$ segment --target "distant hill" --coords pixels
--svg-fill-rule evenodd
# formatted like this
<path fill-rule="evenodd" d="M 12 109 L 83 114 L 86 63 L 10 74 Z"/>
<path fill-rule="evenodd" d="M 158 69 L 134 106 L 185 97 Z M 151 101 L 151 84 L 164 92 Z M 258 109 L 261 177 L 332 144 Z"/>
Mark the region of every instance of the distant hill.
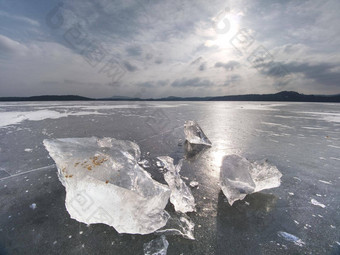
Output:
<path fill-rule="evenodd" d="M 171 96 L 164 98 L 156 98 L 158 99 L 151 98 L 147 99 L 133 98 L 121 96 L 116 96 L 108 98 L 101 98 L 97 99 L 78 96 L 72 95 L 66 95 L 60 96 L 50 95 L 27 97 L 4 97 L 0 98 L 0 101 L 95 101 L 93 100 L 100 101 L 275 101 L 298 102 L 340 102 L 340 94 L 336 95 L 308 95 L 302 94 L 292 91 L 283 91 L 278 93 L 272 94 L 259 94 L 237 95 L 226 96 L 210 97 L 177 97 Z"/>

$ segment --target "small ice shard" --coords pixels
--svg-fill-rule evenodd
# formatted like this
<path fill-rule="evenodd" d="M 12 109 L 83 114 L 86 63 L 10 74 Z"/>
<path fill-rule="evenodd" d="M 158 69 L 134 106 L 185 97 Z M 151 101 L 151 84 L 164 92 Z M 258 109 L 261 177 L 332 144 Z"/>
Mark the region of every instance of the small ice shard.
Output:
<path fill-rule="evenodd" d="M 195 211 L 195 201 L 190 189 L 181 178 L 179 172 L 180 172 L 183 160 L 179 161 L 178 165 L 175 166 L 173 162 L 173 158 L 167 156 L 157 157 L 163 164 L 165 169 L 164 178 L 171 190 L 170 201 L 174 206 L 175 210 L 183 213 Z"/>
<path fill-rule="evenodd" d="M 188 184 L 192 187 L 193 187 L 193 188 L 198 186 L 200 184 L 196 181 L 192 181 Z"/>
<path fill-rule="evenodd" d="M 32 152 L 33 150 L 29 148 L 27 148 L 23 151 L 28 152 Z"/>
<path fill-rule="evenodd" d="M 164 166 L 164 165 L 161 161 L 157 161 L 156 164 L 158 168 L 163 168 Z"/>
<path fill-rule="evenodd" d="M 192 221 L 187 215 L 183 214 L 178 216 L 178 215 L 170 217 L 165 227 L 162 228 L 156 231 L 156 233 L 159 233 L 167 235 L 180 235 L 187 239 L 194 240 L 195 240 L 194 233 L 194 229 L 195 225 Z"/>
<path fill-rule="evenodd" d="M 201 144 L 205 145 L 210 146 L 213 144 L 211 142 L 204 133 L 203 131 L 198 124 L 194 121 L 193 121 L 189 120 L 191 121 L 186 121 L 184 125 L 184 131 L 186 140 L 191 144 Z"/>
<path fill-rule="evenodd" d="M 164 235 L 160 236 L 160 237 L 153 240 L 143 245 L 144 255 L 166 255 L 169 244 Z"/>
<path fill-rule="evenodd" d="M 299 238 L 289 233 L 281 231 L 277 232 L 278 236 L 283 238 L 287 241 L 292 242 L 297 245 L 301 247 L 305 245 L 305 243 Z"/>
<path fill-rule="evenodd" d="M 327 181 L 321 180 L 319 180 L 319 182 L 330 185 L 332 185 L 332 183 Z"/>
<path fill-rule="evenodd" d="M 34 210 L 38 207 L 37 206 L 36 203 L 32 203 L 30 206 L 31 209 Z"/>
<path fill-rule="evenodd" d="M 138 164 L 144 168 L 149 168 L 150 166 L 150 164 L 148 160 L 145 159 L 143 160 L 138 161 Z"/>
<path fill-rule="evenodd" d="M 44 140 L 44 144 L 50 155 L 57 164 L 59 179 L 66 189 L 66 197 L 65 202 L 66 208 L 72 218 L 87 224 L 103 223 L 112 226 L 120 233 L 143 234 L 151 233 L 165 225 L 170 215 L 164 209 L 169 200 L 170 192 L 168 187 L 153 180 L 147 172 L 138 165 L 140 150 L 138 145 L 130 141 L 117 140 L 113 138 L 91 138 L 72 138 Z"/>
<path fill-rule="evenodd" d="M 224 194 L 227 198 L 230 205 L 232 205 L 235 201 L 244 199 L 246 195 L 266 189 L 274 188 L 280 186 L 280 178 L 283 176 L 275 166 L 269 164 L 266 160 L 256 161 L 252 163 L 245 158 L 237 155 L 228 155 L 223 158 L 220 174 L 220 185 Z"/>
<path fill-rule="evenodd" d="M 314 205 L 324 208 L 327 207 L 325 205 L 321 203 L 314 199 L 311 199 L 311 203 Z"/>

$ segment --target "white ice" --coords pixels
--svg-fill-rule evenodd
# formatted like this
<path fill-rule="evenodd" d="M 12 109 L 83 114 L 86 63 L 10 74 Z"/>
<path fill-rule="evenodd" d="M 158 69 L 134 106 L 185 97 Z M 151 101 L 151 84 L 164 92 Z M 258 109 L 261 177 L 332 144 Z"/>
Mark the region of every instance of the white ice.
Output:
<path fill-rule="evenodd" d="M 57 164 L 59 178 L 66 190 L 66 208 L 72 218 L 87 224 L 102 223 L 112 226 L 120 233 L 143 234 L 151 233 L 165 225 L 169 217 L 168 213 L 164 209 L 171 193 L 168 187 L 153 180 L 147 172 L 138 165 L 140 150 L 138 145 L 130 141 L 117 140 L 113 138 L 72 138 L 44 140 L 44 144 L 50 155 Z"/>
<path fill-rule="evenodd" d="M 153 240 L 143 245 L 144 255 L 166 255 L 169 244 L 164 235 L 160 236 L 160 237 Z"/>
<path fill-rule="evenodd" d="M 283 176 L 275 166 L 271 165 L 265 160 L 251 162 L 244 158 L 238 155 L 228 155 L 223 158 L 220 174 L 220 185 L 224 194 L 227 198 L 230 205 L 232 205 L 235 201 L 244 199 L 246 195 L 266 189 L 274 188 L 280 186 L 280 178 Z"/>
<path fill-rule="evenodd" d="M 175 210 L 183 213 L 195 211 L 195 200 L 192 194 L 190 189 L 181 178 L 179 173 L 182 165 L 182 160 L 175 166 L 171 157 L 167 156 L 158 157 L 158 158 L 164 166 L 165 171 L 164 174 L 164 179 L 168 184 L 171 190 L 170 201 L 174 206 Z"/>
<path fill-rule="evenodd" d="M 212 144 L 211 142 L 204 133 L 203 131 L 198 124 L 194 121 L 193 121 L 189 120 L 191 121 L 186 121 L 184 125 L 184 131 L 186 139 L 190 144 L 201 144 L 209 146 L 213 145 Z"/>
<path fill-rule="evenodd" d="M 325 205 L 321 203 L 314 199 L 311 199 L 311 203 L 314 205 L 324 208 L 327 207 Z"/>
<path fill-rule="evenodd" d="M 38 121 L 46 119 L 56 119 L 69 116 L 76 116 L 85 115 L 96 114 L 100 114 L 102 113 L 94 112 L 61 112 L 50 110 L 35 110 L 37 111 L 17 112 L 12 111 L 6 112 L 0 112 L 0 120 L 1 118 L 0 128 L 5 127 L 9 125 L 14 125 L 26 120 L 34 121 Z"/>

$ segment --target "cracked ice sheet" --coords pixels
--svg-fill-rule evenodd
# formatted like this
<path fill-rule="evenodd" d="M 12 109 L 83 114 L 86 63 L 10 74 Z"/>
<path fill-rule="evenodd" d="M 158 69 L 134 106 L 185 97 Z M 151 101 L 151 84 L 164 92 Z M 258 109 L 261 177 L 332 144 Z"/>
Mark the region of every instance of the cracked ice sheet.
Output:
<path fill-rule="evenodd" d="M 247 159 L 237 155 L 228 155 L 223 158 L 220 174 L 220 185 L 224 194 L 227 198 L 230 205 L 232 205 L 235 201 L 244 199 L 246 195 L 253 193 L 258 192 L 265 189 L 275 188 L 280 186 L 280 179 L 282 175 L 276 167 L 270 164 L 264 160 L 252 162 L 248 161 Z"/>
<path fill-rule="evenodd" d="M 183 160 L 179 161 L 178 165 L 175 166 L 173 162 L 173 158 L 166 156 L 162 156 L 157 159 L 160 160 L 163 166 L 166 171 L 164 174 L 164 179 L 168 184 L 171 190 L 170 201 L 174 206 L 176 211 L 183 212 L 181 213 L 191 212 L 195 211 L 195 200 L 192 194 L 190 189 L 181 178 L 179 173 L 182 165 Z"/>
<path fill-rule="evenodd" d="M 112 226 L 120 233 L 143 234 L 151 233 L 165 225 L 169 217 L 168 213 L 164 209 L 169 200 L 170 192 L 168 187 L 153 180 L 148 173 L 139 166 L 140 150 L 138 145 L 130 141 L 117 140 L 113 138 L 102 138 L 91 137 L 89 138 L 72 138 L 44 140 L 44 144 L 50 155 L 56 163 L 58 170 L 58 176 L 66 191 L 66 198 L 65 203 L 67 210 L 72 218 L 87 224 L 102 223 Z"/>

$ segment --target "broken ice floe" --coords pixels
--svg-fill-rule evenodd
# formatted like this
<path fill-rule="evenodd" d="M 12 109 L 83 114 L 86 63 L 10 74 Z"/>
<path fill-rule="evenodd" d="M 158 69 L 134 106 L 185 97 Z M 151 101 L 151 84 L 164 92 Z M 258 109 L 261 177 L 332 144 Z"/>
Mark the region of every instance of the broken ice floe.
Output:
<path fill-rule="evenodd" d="M 61 182 L 66 188 L 66 199 L 65 204 L 71 218 L 87 224 L 102 223 L 112 226 L 120 233 L 148 234 L 164 226 L 170 215 L 164 210 L 170 195 L 170 191 L 168 187 L 153 180 L 147 172 L 138 165 L 140 150 L 138 145 L 130 141 L 123 141 L 112 138 L 92 138 L 72 138 L 44 140 L 44 144 L 50 155 L 54 160 L 58 168 L 58 175 Z"/>
<path fill-rule="evenodd" d="M 156 233 L 158 233 L 168 235 L 180 235 L 187 239 L 194 240 L 195 240 L 194 233 L 194 229 L 195 225 L 193 221 L 185 214 L 181 214 L 177 215 L 172 215 L 169 219 L 166 225 L 162 228 L 156 231 Z"/>
<path fill-rule="evenodd" d="M 194 121 L 186 121 L 184 125 L 184 131 L 186 139 L 190 144 L 200 144 L 204 145 L 211 146 L 212 144 L 198 124 Z"/>
<path fill-rule="evenodd" d="M 190 189 L 181 178 L 179 172 L 180 172 L 183 160 L 180 160 L 178 164 L 175 166 L 171 157 L 166 156 L 158 157 L 158 158 L 164 166 L 165 169 L 164 176 L 165 181 L 167 182 L 171 190 L 170 201 L 174 206 L 175 210 L 183 213 L 195 211 L 195 201 Z"/>
<path fill-rule="evenodd" d="M 160 236 L 160 237 L 153 240 L 143 245 L 144 255 L 166 255 L 169 244 L 164 235 Z"/>
<path fill-rule="evenodd" d="M 283 176 L 275 166 L 271 165 L 265 160 L 257 161 L 252 163 L 245 158 L 237 155 L 228 155 L 223 158 L 220 174 L 220 185 L 224 194 L 227 198 L 230 205 L 232 205 L 235 201 L 244 199 L 246 195 L 266 189 L 274 188 L 280 186 L 280 178 Z"/>
<path fill-rule="evenodd" d="M 314 199 L 311 199 L 311 203 L 314 205 L 324 208 L 327 207 L 325 205 L 321 203 Z"/>
<path fill-rule="evenodd" d="M 297 245 L 302 247 L 303 246 L 306 244 L 299 238 L 289 233 L 281 231 L 277 232 L 278 236 L 283 238 L 287 241 L 292 242 Z"/>

